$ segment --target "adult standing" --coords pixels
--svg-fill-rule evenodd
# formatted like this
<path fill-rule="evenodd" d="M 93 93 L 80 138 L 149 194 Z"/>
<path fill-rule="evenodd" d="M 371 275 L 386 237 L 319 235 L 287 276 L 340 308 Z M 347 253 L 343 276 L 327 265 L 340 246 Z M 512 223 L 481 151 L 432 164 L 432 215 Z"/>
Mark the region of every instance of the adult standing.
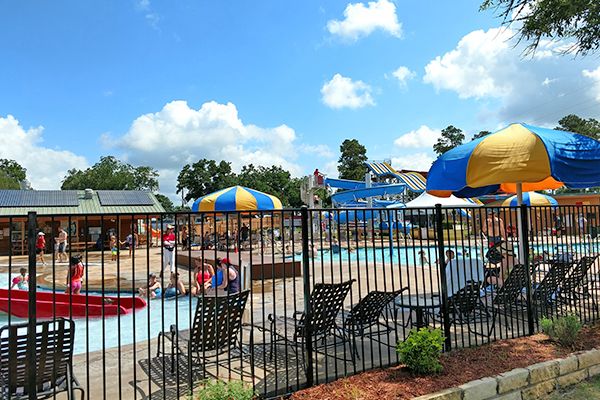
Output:
<path fill-rule="evenodd" d="M 242 226 L 240 229 L 240 237 L 242 242 L 244 242 L 248 240 L 249 236 L 249 229 L 245 223 L 244 222 Z"/>
<path fill-rule="evenodd" d="M 44 232 L 39 232 L 37 237 L 36 244 L 36 253 L 38 257 L 38 261 L 41 261 L 43 265 L 47 265 L 44 259 L 44 253 L 46 245 L 45 235 Z"/>
<path fill-rule="evenodd" d="M 497 212 L 489 209 L 486 220 L 482 227 L 482 232 L 487 236 L 488 240 L 488 245 L 491 247 L 500 242 L 506 239 L 506 231 L 503 219 L 499 216 Z"/>
<path fill-rule="evenodd" d="M 66 262 L 67 260 L 66 248 L 67 244 L 67 233 L 62 227 L 58 227 L 58 237 L 55 238 L 55 244 L 58 262 Z"/>
<path fill-rule="evenodd" d="M 175 272 L 175 268 L 174 251 L 176 243 L 176 238 L 174 232 L 174 226 L 168 224 L 166 233 L 162 237 L 163 255 L 163 259 L 161 275 L 167 267 L 170 266 L 170 272 L 173 273 Z"/>
<path fill-rule="evenodd" d="M 580 214 L 578 220 L 579 229 L 580 235 L 584 235 L 586 234 L 587 222 L 588 222 L 584 214 Z"/>
<path fill-rule="evenodd" d="M 188 227 L 184 225 L 182 228 L 181 233 L 182 250 L 187 250 L 189 243 L 189 236 L 187 228 Z"/>

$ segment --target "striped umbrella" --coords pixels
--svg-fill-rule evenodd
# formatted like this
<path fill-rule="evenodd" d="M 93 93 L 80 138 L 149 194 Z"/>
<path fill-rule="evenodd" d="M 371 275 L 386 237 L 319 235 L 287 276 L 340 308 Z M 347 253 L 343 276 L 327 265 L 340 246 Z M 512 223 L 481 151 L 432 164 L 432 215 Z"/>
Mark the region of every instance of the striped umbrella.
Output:
<path fill-rule="evenodd" d="M 523 195 L 523 204 L 530 206 L 550 206 L 554 207 L 558 206 L 558 202 L 553 197 L 543 194 L 535 192 L 524 192 Z M 502 201 L 501 206 L 506 207 L 518 207 L 518 199 L 516 195 L 514 195 Z"/>
<path fill-rule="evenodd" d="M 282 209 L 282 203 L 277 197 L 252 189 L 240 186 L 235 186 L 220 190 L 202 197 L 194 202 L 192 207 L 192 211 L 197 212 L 206 212 L 219 211 L 223 212 L 230 211 L 245 211 Z"/>

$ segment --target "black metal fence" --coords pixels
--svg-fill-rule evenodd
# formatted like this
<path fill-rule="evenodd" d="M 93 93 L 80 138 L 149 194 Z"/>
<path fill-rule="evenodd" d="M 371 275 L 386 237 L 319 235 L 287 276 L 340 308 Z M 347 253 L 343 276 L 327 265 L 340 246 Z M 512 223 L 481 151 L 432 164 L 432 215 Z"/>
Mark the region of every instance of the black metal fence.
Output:
<path fill-rule="evenodd" d="M 242 380 L 261 397 L 273 397 L 363 371 L 399 363 L 395 347 L 413 328 L 436 327 L 444 332 L 446 350 L 479 345 L 496 340 L 536 333 L 540 317 L 574 313 L 586 322 L 598 320 L 599 210 L 598 206 L 495 208 L 466 207 L 462 208 L 394 209 L 311 209 L 229 213 L 180 213 L 169 215 L 35 215 L 6 217 L 0 220 L 0 311 L 0 324 L 9 327 L 0 331 L 0 381 L 4 398 L 34 397 L 42 391 L 59 396 L 62 390 L 80 386 L 86 399 L 140 398 L 173 399 L 199 392 L 205 379 Z M 67 242 L 64 255 L 58 251 L 64 238 Z M 83 271 L 73 266 L 80 255 Z M 71 294 L 80 281 L 81 295 Z M 29 275 L 28 293 L 23 279 Z"/>

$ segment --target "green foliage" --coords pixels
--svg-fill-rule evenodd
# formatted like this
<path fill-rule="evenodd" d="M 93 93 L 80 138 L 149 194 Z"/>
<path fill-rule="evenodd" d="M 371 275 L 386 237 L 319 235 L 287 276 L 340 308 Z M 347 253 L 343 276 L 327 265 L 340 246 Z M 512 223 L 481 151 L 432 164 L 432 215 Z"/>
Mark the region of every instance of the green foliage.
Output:
<path fill-rule="evenodd" d="M 236 174 L 232 171 L 230 163 L 225 161 L 217 162 L 213 160 L 202 159 L 191 165 L 185 165 L 178 176 L 177 193 L 184 193 L 184 200 L 189 201 L 228 187 L 239 185 L 247 187 L 273 195 L 279 198 L 285 206 L 298 207 L 302 205 L 300 197 L 300 189 L 301 179 L 293 178 L 289 172 L 278 166 L 264 167 L 251 164 L 242 167 L 240 174 Z"/>
<path fill-rule="evenodd" d="M 4 171 L 0 170 L 0 189 L 11 189 L 16 190 L 20 189 L 20 185 L 19 181 L 18 181 L 12 177 L 6 174 Z"/>
<path fill-rule="evenodd" d="M 580 55 L 596 52 L 600 47 L 600 2 L 596 0 L 484 0 L 480 8 L 484 10 L 493 9 L 497 10 L 505 25 L 518 29 L 518 40 L 530 43 L 525 52 L 535 52 L 542 40 L 547 39 L 568 39 L 571 45 L 566 48 L 564 52 L 573 52 Z"/>
<path fill-rule="evenodd" d="M 16 162 L 16 161 L 8 159 L 0 159 L 0 170 L 9 177 L 12 178 L 18 182 L 22 182 L 26 180 L 26 169 Z"/>
<path fill-rule="evenodd" d="M 99 162 L 84 171 L 73 169 L 69 170 L 63 181 L 61 188 L 63 190 L 82 190 L 88 188 L 96 190 L 144 190 L 153 191 L 158 190 L 158 172 L 152 168 L 147 166 L 135 167 L 119 160 L 112 156 L 106 156 L 100 158 Z"/>
<path fill-rule="evenodd" d="M 314 189 L 314 195 L 315 195 L 319 198 L 319 202 L 318 206 L 324 208 L 333 206 L 332 205 L 331 196 L 329 192 L 326 188 L 318 188 Z"/>
<path fill-rule="evenodd" d="M 177 180 L 177 193 L 184 193 L 184 199 L 188 201 L 199 198 L 205 195 L 237 184 L 236 176 L 232 171 L 230 163 L 225 161 L 217 162 L 213 160 L 201 159 L 193 164 L 189 164 L 185 165 L 179 174 Z"/>
<path fill-rule="evenodd" d="M 554 319 L 550 319 L 545 317 L 541 319 L 540 324 L 543 333 L 547 335 L 554 341 L 565 347 L 572 347 L 576 341 L 581 330 L 582 326 L 577 315 L 573 314 L 569 314 Z"/>
<path fill-rule="evenodd" d="M 406 365 L 409 369 L 418 374 L 430 374 L 437 373 L 442 371 L 442 366 L 440 362 L 440 358 L 443 348 L 444 338 L 440 329 L 434 329 L 422 328 L 418 330 L 412 330 L 406 340 L 398 342 L 397 349 L 401 362 Z"/>
<path fill-rule="evenodd" d="M 217 380 L 215 381 L 206 381 L 205 386 L 200 389 L 194 397 L 195 400 L 250 400 L 254 398 L 252 388 L 239 381 L 222 382 Z"/>
<path fill-rule="evenodd" d="M 482 137 L 486 136 L 492 133 L 491 131 L 483 130 L 473 136 L 472 140 L 478 139 Z"/>
<path fill-rule="evenodd" d="M 166 212 L 171 212 L 175 211 L 175 208 L 173 203 L 167 196 L 157 193 L 155 196 Z"/>
<path fill-rule="evenodd" d="M 341 153 L 338 163 L 339 179 L 361 180 L 360 181 L 364 180 L 365 174 L 367 170 L 365 163 L 368 159 L 366 155 L 366 147 L 361 144 L 355 139 L 345 139 L 339 148 Z"/>
<path fill-rule="evenodd" d="M 465 136 L 462 130 L 451 125 L 441 131 L 441 136 L 433 146 L 434 152 L 440 155 L 462 144 L 465 138 Z"/>
<path fill-rule="evenodd" d="M 585 119 L 573 114 L 571 114 L 566 116 L 559 120 L 559 125 L 555 129 L 573 132 L 594 138 L 595 139 L 600 139 L 600 121 L 593 118 Z"/>

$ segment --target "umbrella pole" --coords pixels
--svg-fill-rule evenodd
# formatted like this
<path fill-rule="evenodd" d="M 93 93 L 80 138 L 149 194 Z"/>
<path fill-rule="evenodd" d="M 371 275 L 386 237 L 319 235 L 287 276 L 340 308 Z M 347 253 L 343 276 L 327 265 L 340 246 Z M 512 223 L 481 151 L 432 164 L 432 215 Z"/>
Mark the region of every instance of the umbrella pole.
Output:
<path fill-rule="evenodd" d="M 519 262 L 524 264 L 525 260 L 525 250 L 523 246 L 524 240 L 524 235 L 528 235 L 528 232 L 523 232 L 522 216 L 521 210 L 521 206 L 523 203 L 522 182 L 521 184 L 520 182 L 516 184 L 517 203 L 519 207 L 519 211 L 517 213 L 517 221 L 519 229 L 518 228 L 519 236 Z"/>

